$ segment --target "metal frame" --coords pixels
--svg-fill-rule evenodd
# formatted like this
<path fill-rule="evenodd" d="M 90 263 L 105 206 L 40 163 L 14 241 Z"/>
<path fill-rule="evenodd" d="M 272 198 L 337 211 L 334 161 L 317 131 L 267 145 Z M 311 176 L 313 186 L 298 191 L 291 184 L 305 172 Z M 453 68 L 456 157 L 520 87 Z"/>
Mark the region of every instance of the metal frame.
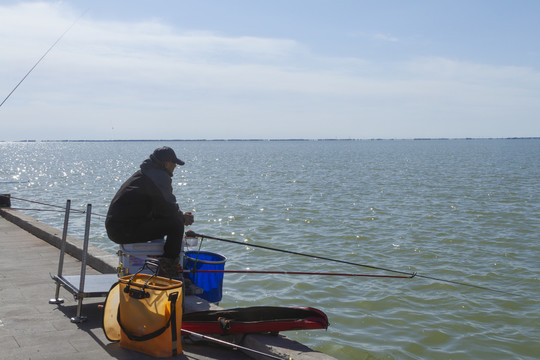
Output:
<path fill-rule="evenodd" d="M 67 199 L 66 207 L 63 231 L 60 249 L 60 255 L 57 275 L 51 277 L 56 283 L 55 298 L 49 300 L 49 304 L 63 304 L 65 300 L 59 297 L 59 291 L 61 286 L 72 294 L 77 302 L 77 312 L 76 316 L 71 318 L 71 323 L 80 323 L 86 321 L 87 317 L 82 315 L 82 304 L 84 298 L 93 297 L 106 297 L 112 285 L 119 280 L 117 274 L 108 274 L 86 275 L 87 254 L 88 250 L 89 236 L 91 213 L 92 204 L 87 204 L 85 229 L 80 275 L 63 276 L 63 268 L 70 211 L 71 201 Z"/>

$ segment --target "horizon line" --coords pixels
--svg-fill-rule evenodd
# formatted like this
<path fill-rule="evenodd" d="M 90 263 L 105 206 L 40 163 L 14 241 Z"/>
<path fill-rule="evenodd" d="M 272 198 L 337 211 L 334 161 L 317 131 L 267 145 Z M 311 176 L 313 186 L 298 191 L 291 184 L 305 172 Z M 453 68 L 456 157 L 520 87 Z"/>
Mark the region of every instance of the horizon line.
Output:
<path fill-rule="evenodd" d="M 204 142 L 202 141 L 216 142 L 239 141 L 237 142 L 260 141 L 330 141 L 398 141 L 402 140 L 417 141 L 444 140 L 490 140 L 503 139 L 508 140 L 531 139 L 540 139 L 540 137 L 534 136 L 530 137 L 463 137 L 459 138 L 441 137 L 429 137 L 407 138 L 330 138 L 317 138 L 313 139 L 307 138 L 290 138 L 278 139 L 280 138 L 270 139 L 259 138 L 241 139 L 234 138 L 226 139 L 85 139 L 32 139 L 10 140 L 0 140 L 0 142 L 29 142 L 33 143 L 42 142 L 158 142 L 156 141 L 165 142 Z"/>

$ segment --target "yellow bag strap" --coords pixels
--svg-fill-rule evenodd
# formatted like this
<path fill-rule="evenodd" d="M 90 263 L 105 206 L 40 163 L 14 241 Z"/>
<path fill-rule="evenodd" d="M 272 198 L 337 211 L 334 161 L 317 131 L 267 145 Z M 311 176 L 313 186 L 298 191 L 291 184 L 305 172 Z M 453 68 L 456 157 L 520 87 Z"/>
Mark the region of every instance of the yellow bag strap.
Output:
<path fill-rule="evenodd" d="M 176 352 L 177 333 L 176 329 L 177 325 L 176 320 L 176 303 L 179 293 L 175 292 L 170 294 L 168 299 L 170 302 L 171 309 L 171 313 L 167 322 L 163 327 L 151 333 L 141 336 L 136 335 L 130 332 L 122 325 L 120 313 L 120 305 L 118 309 L 117 319 L 121 329 L 131 341 L 146 341 L 154 338 L 162 334 L 171 326 L 171 321 L 173 326 L 172 337 L 174 347 L 172 352 Z"/>
<path fill-rule="evenodd" d="M 172 329 L 171 328 L 172 340 L 172 350 L 173 356 L 177 356 L 177 341 L 178 343 L 177 335 L 177 331 L 176 310 L 176 302 L 178 298 L 179 293 L 178 292 L 174 292 L 169 295 L 169 300 L 171 303 L 171 312 L 170 319 L 172 319 L 171 323 Z"/>

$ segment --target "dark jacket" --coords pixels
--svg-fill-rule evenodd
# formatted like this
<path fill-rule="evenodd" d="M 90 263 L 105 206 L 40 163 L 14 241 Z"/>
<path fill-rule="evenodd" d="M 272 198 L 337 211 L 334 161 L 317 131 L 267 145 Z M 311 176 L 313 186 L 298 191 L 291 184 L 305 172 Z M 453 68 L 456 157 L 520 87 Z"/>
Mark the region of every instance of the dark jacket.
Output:
<path fill-rule="evenodd" d="M 118 236 L 125 236 L 127 232 L 138 224 L 158 218 L 178 217 L 179 209 L 176 198 L 172 192 L 172 174 L 168 173 L 162 163 L 158 160 L 151 157 L 141 164 L 141 169 L 133 174 L 120 188 L 111 202 L 105 223 L 108 235 L 114 242 L 114 238 Z"/>

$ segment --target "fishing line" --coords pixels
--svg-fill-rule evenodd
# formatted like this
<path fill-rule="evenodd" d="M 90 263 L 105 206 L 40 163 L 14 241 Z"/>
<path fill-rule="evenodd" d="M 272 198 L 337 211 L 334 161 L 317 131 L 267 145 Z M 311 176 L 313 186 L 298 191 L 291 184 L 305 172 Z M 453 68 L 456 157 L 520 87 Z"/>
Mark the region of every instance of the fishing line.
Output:
<path fill-rule="evenodd" d="M 495 289 L 453 280 L 448 280 L 430 276 L 422 275 L 415 273 L 401 271 L 380 267 L 352 262 L 315 255 L 286 250 L 265 246 L 252 244 L 248 244 L 237 241 L 213 237 L 196 233 L 191 230 L 185 233 L 187 237 L 198 237 L 216 240 L 231 243 L 274 251 L 276 251 L 290 254 L 318 259 L 334 262 L 355 266 L 379 270 L 400 274 L 406 275 L 409 277 L 419 277 L 432 280 L 449 283 L 476 288 L 509 295 L 517 295 L 517 294 Z"/>
<path fill-rule="evenodd" d="M 55 46 L 71 29 L 84 15 L 88 10 L 87 10 L 82 13 L 80 17 L 76 19 L 74 23 L 62 34 L 33 66 L 20 81 L 0 104 L 0 108 L 7 100 L 21 84 L 45 57 Z"/>
<path fill-rule="evenodd" d="M 22 201 L 28 202 L 41 205 L 53 207 L 58 208 L 62 210 L 65 210 L 65 207 L 57 205 L 49 204 L 37 201 L 36 201 L 25 199 L 20 198 L 12 196 L 13 195 L 8 195 L 9 198 Z M 81 213 L 85 213 L 85 211 L 77 210 L 73 210 L 71 211 L 76 211 Z"/>
<path fill-rule="evenodd" d="M 8 209 L 12 210 L 25 211 L 31 211 L 48 212 L 57 212 L 61 213 L 65 212 L 65 210 L 61 210 L 45 209 L 26 208 L 17 208 L 11 207 Z"/>
<path fill-rule="evenodd" d="M 6 196 L 12 199 L 33 203 L 45 206 L 55 207 L 61 210 L 55 210 L 59 212 L 63 212 L 66 210 L 64 206 L 55 205 L 26 199 L 15 197 L 11 195 Z M 15 210 L 22 210 L 43 211 L 56 211 L 54 210 L 41 209 L 29 208 L 16 208 L 10 207 L 10 209 Z M 70 211 L 82 214 L 86 214 L 86 210 L 79 210 L 73 209 Z M 102 217 L 106 217 L 106 215 L 96 213 L 92 212 L 92 215 L 95 216 Z"/>
<path fill-rule="evenodd" d="M 197 251 L 197 255 L 195 261 L 195 267 L 198 262 L 198 259 L 201 251 L 202 245 L 202 241 L 203 243 L 204 239 L 203 237 L 199 243 L 199 247 Z M 196 283 L 197 279 L 197 275 L 195 272 L 194 276 L 194 280 Z"/>

